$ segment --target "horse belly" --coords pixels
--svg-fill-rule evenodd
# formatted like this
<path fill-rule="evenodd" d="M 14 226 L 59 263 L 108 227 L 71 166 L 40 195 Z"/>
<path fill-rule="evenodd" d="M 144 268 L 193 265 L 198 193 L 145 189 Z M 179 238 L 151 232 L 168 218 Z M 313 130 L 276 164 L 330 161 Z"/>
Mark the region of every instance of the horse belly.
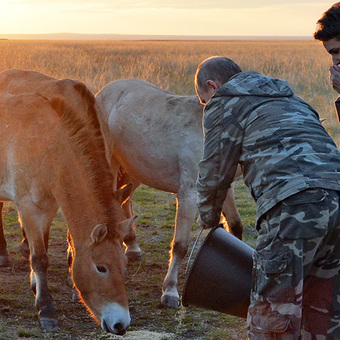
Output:
<path fill-rule="evenodd" d="M 178 191 L 180 179 L 180 174 L 178 166 L 178 162 L 174 160 L 164 159 L 163 156 L 152 158 L 145 154 L 129 154 L 129 150 L 121 150 L 121 152 L 115 154 L 115 156 L 126 172 L 131 176 L 142 183 L 156 189 L 168 192 L 177 193 Z"/>
<path fill-rule="evenodd" d="M 7 187 L 0 186 L 0 201 L 14 201 L 15 196 L 15 192 L 9 188 L 5 188 Z"/>

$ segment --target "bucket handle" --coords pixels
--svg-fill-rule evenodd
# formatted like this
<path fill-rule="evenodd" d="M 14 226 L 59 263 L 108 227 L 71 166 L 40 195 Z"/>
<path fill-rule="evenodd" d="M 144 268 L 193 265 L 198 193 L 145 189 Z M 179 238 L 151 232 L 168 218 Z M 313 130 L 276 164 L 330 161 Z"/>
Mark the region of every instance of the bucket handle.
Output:
<path fill-rule="evenodd" d="M 185 274 L 187 274 L 189 269 L 189 265 L 194 251 L 196 247 L 203 230 L 204 230 L 204 227 L 202 227 L 196 239 L 192 249 L 188 260 L 187 265 L 185 272 Z"/>

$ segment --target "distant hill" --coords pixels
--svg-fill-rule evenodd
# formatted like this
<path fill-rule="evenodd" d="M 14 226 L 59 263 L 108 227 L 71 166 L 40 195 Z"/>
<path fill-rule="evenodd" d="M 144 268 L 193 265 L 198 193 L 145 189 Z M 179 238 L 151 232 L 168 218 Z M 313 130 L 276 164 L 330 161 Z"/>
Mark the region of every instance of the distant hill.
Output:
<path fill-rule="evenodd" d="M 0 39 L 2 40 L 7 39 L 12 40 L 217 40 L 215 41 L 224 40 L 311 40 L 314 38 L 307 36 L 213 36 L 179 35 L 136 35 L 114 34 L 88 34 L 66 33 L 56 33 L 52 34 L 0 34 Z"/>

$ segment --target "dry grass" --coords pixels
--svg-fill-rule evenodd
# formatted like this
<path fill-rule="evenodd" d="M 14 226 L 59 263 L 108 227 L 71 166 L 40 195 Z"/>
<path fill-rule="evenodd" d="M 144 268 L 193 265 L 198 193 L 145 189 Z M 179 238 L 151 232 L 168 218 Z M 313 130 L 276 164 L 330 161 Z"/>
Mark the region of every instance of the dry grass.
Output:
<path fill-rule="evenodd" d="M 85 82 L 89 87 L 95 93 L 111 81 L 123 78 L 140 78 L 151 82 L 164 89 L 177 94 L 194 94 L 193 78 L 197 65 L 205 58 L 212 55 L 223 55 L 232 58 L 245 70 L 252 70 L 287 80 L 296 92 L 314 107 L 326 121 L 325 125 L 330 131 L 339 145 L 340 141 L 338 123 L 334 113 L 333 103 L 337 96 L 330 86 L 328 75 L 328 69 L 330 65 L 330 58 L 320 43 L 312 41 L 224 41 L 218 42 L 198 41 L 99 41 L 95 42 L 71 41 L 8 41 L 0 41 L 0 71 L 12 68 L 18 68 L 35 70 L 57 78 L 74 78 Z"/>
<path fill-rule="evenodd" d="M 159 41 L 76 42 L 52 41 L 9 41 L 0 41 L 0 71 L 12 68 L 30 69 L 58 78 L 73 78 L 83 81 L 95 93 L 111 81 L 123 78 L 139 78 L 149 81 L 166 90 L 183 95 L 194 94 L 193 79 L 197 64 L 210 55 L 223 55 L 232 58 L 245 70 L 252 70 L 287 80 L 299 95 L 316 108 L 322 118 L 326 118 L 325 126 L 340 146 L 340 131 L 333 104 L 337 94 L 329 86 L 328 73 L 330 59 L 320 44 L 312 41 L 225 42 Z M 127 281 L 132 319 L 130 332 L 138 331 L 176 334 L 175 339 L 204 339 L 235 340 L 245 339 L 245 320 L 222 314 L 198 309 L 172 310 L 160 307 L 161 286 L 167 267 L 169 246 L 173 231 L 175 204 L 173 196 L 142 186 L 135 194 L 135 209 L 139 216 L 137 233 L 144 255 L 142 263 L 130 266 Z M 0 270 L 0 339 L 32 338 L 41 339 L 110 339 L 115 337 L 102 333 L 89 318 L 84 310 L 70 301 L 71 290 L 66 285 L 67 278 L 66 257 L 66 226 L 60 218 L 55 219 L 52 230 L 50 251 L 51 255 L 50 286 L 58 306 L 62 331 L 57 335 L 42 333 L 38 328 L 33 296 L 28 287 L 29 266 L 18 253 L 20 235 L 15 208 L 9 205 L 4 215 L 7 241 L 11 257 L 11 267 Z M 255 218 L 254 203 L 241 183 L 236 184 L 237 203 L 244 223 L 246 242 L 253 246 L 256 235 L 253 226 Z M 180 292 L 183 287 L 185 262 L 180 273 Z M 198 231 L 195 226 L 191 238 L 192 244 Z"/>

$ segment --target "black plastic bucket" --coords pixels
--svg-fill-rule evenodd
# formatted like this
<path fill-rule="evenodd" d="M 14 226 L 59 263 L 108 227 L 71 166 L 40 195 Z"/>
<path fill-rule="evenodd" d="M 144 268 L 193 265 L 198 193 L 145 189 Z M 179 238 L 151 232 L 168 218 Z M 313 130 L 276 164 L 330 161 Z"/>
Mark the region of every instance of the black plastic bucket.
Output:
<path fill-rule="evenodd" d="M 185 308 L 190 305 L 220 312 L 240 317 L 246 318 L 248 308 L 250 301 L 250 297 L 252 274 L 252 261 L 253 249 L 249 246 L 219 226 L 211 230 L 202 244 L 189 271 L 184 288 L 182 296 L 182 303 Z"/>

